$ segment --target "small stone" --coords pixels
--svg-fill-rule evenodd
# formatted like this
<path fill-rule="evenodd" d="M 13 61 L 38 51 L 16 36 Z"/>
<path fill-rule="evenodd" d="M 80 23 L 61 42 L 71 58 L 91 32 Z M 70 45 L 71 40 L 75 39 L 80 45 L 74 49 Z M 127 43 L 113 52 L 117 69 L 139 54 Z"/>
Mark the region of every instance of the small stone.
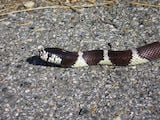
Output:
<path fill-rule="evenodd" d="M 27 8 L 34 8 L 32 7 L 36 4 L 32 1 L 27 1 L 23 2 L 23 5 Z"/>
<path fill-rule="evenodd" d="M 83 115 L 89 113 L 89 112 L 86 108 L 82 108 L 81 110 L 80 108 L 79 115 Z"/>

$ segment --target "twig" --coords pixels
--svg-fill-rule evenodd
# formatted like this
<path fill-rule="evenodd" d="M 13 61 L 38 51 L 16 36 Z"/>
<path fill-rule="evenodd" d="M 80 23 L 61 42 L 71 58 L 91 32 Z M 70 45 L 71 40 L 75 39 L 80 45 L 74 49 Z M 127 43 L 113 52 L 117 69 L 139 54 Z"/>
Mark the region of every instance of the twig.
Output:
<path fill-rule="evenodd" d="M 76 12 L 80 12 L 78 10 L 70 5 L 67 4 L 59 0 L 57 1 L 61 4 L 60 5 L 69 7 L 70 9 Z"/>
<path fill-rule="evenodd" d="M 160 5 L 155 5 L 146 3 L 142 3 L 133 1 L 132 3 L 131 1 L 131 4 L 139 6 L 150 7 L 156 8 L 160 8 Z"/>
<path fill-rule="evenodd" d="M 99 4 L 95 5 L 96 4 L 92 5 L 93 4 L 89 5 L 75 6 L 66 6 L 62 5 L 64 6 L 59 5 L 55 6 L 48 6 L 42 7 L 32 8 L 21 10 L 14 11 L 0 14 L 0 16 L 5 16 L 6 15 L 18 13 L 23 12 L 33 11 L 37 10 L 48 9 L 54 9 L 58 8 L 63 9 L 70 9 L 71 7 L 75 9 L 77 8 L 78 9 L 84 8 L 95 7 L 97 6 L 98 7 L 112 4 L 114 2 L 110 1 L 108 2 Z"/>
<path fill-rule="evenodd" d="M 1 22 L 7 19 L 8 18 L 2 18 L 4 19 L 0 19 L 0 23 Z"/>
<path fill-rule="evenodd" d="M 16 13 L 25 12 L 38 10 L 47 9 L 61 8 L 69 8 L 66 6 L 46 6 L 44 7 L 30 8 L 29 9 L 19 10 L 5 13 L 0 14 L 0 16 L 3 16 Z"/>

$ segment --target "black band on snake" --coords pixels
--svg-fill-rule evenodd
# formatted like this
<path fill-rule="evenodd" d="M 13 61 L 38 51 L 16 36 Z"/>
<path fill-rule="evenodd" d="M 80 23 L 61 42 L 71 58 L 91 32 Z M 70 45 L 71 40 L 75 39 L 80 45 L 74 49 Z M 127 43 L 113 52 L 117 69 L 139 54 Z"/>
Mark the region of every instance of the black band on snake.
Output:
<path fill-rule="evenodd" d="M 45 48 L 42 46 L 40 46 L 38 47 L 39 53 L 40 58 L 45 61 L 49 63 L 53 63 L 54 64 L 59 65 L 62 67 L 81 67 L 93 65 L 102 64 L 107 65 L 120 66 L 135 65 L 144 63 L 148 62 L 152 60 L 160 59 L 160 42 L 153 42 L 155 43 L 148 44 L 144 46 L 127 50 L 121 51 L 103 50 L 96 50 L 86 51 L 80 52 L 82 51 L 76 52 L 72 52 L 68 51 L 58 48 Z"/>

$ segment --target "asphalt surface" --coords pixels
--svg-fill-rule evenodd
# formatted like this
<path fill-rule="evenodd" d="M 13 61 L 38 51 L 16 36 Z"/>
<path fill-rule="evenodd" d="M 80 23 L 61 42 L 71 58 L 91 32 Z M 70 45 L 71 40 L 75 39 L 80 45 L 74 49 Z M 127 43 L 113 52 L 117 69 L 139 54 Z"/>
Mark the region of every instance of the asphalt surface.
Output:
<path fill-rule="evenodd" d="M 149 8 L 132 6 L 124 2 L 123 2 L 111 8 L 100 7 L 86 8 L 78 12 L 61 9 L 48 9 L 36 11 L 18 13 L 10 15 L 0 22 L 0 119 L 3 120 L 160 120 L 160 60 L 158 60 L 145 64 L 132 67 L 117 67 L 95 66 L 80 68 L 68 68 L 50 67 L 42 64 L 37 55 L 38 55 L 37 47 L 40 45 L 47 47 L 58 47 L 72 51 L 98 49 L 110 49 L 109 44 L 113 50 L 121 50 L 139 46 L 156 41 L 160 41 L 160 10 L 155 8 Z"/>

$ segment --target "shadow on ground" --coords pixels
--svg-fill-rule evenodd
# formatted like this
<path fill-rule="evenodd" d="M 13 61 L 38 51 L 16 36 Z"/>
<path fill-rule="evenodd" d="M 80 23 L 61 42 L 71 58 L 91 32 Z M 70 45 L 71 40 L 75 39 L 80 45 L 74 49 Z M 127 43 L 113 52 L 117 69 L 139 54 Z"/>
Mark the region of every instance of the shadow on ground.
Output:
<path fill-rule="evenodd" d="M 38 66 L 38 65 L 42 66 L 53 67 L 61 67 L 61 66 L 51 63 L 44 61 L 42 59 L 41 60 L 39 56 L 34 56 L 27 58 L 26 62 L 28 62 L 30 64 Z"/>

